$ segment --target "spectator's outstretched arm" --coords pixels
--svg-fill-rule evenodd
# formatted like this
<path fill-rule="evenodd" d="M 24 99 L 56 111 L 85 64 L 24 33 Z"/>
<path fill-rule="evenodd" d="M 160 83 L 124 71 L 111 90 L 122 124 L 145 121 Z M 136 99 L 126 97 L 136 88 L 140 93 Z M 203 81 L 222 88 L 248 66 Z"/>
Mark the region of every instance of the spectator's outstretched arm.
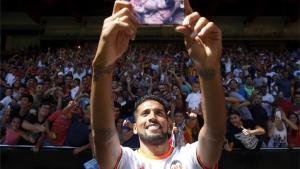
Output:
<path fill-rule="evenodd" d="M 187 15 L 183 22 L 183 25 L 176 27 L 176 31 L 182 32 L 185 36 L 185 43 L 189 54 L 198 71 L 203 100 L 202 101 L 203 115 L 205 123 L 199 133 L 198 141 L 197 154 L 198 161 L 208 168 L 211 168 L 215 166 L 221 154 L 226 128 L 226 114 L 224 93 L 221 81 L 220 62 L 220 58 L 222 50 L 222 37 L 220 29 L 212 22 L 208 21 L 205 17 L 200 16 L 198 12 L 193 12 L 187 0 L 185 2 L 185 9 Z"/>
<path fill-rule="evenodd" d="M 151 95 L 153 90 L 153 83 L 152 76 L 151 75 L 147 75 L 149 79 L 149 87 L 147 93 L 149 95 Z"/>
<path fill-rule="evenodd" d="M 80 147 L 75 148 L 73 151 L 73 155 L 77 155 L 82 152 L 90 148 L 90 143 L 87 144 Z"/>
<path fill-rule="evenodd" d="M 92 116 L 91 121 L 92 131 L 95 148 L 96 158 L 100 168 L 108 169 L 113 168 L 118 164 L 118 160 L 121 156 L 121 151 L 120 144 L 114 121 L 112 94 L 112 78 L 113 66 L 116 61 L 127 49 L 130 39 L 134 39 L 137 28 L 137 22 L 132 12 L 132 7 L 129 2 L 123 1 L 116 1 L 114 7 L 112 16 L 109 17 L 104 20 L 103 26 L 99 42 L 96 54 L 92 64 L 93 70 L 91 93 L 91 110 Z"/>
<path fill-rule="evenodd" d="M 131 86 L 131 81 L 130 77 L 127 77 L 126 81 L 127 83 L 127 90 L 131 99 L 134 100 L 136 99 L 136 96 L 132 93 Z"/>
<path fill-rule="evenodd" d="M 42 133 L 42 134 L 38 139 L 35 145 L 32 149 L 33 152 L 38 152 L 39 151 L 41 146 L 42 146 L 43 142 L 44 141 L 46 137 L 46 133 Z"/>

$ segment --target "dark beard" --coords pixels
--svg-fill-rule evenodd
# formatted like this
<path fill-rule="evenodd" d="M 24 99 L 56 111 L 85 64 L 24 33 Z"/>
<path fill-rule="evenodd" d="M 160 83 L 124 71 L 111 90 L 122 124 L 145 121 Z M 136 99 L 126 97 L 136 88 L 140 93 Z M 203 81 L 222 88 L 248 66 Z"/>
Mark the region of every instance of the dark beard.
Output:
<path fill-rule="evenodd" d="M 151 136 L 144 134 L 146 133 L 138 133 L 138 135 L 142 142 L 147 143 L 145 144 L 156 145 L 160 145 L 164 144 L 167 139 L 169 138 L 168 136 L 168 132 L 164 133 L 163 133 L 160 135 Z"/>

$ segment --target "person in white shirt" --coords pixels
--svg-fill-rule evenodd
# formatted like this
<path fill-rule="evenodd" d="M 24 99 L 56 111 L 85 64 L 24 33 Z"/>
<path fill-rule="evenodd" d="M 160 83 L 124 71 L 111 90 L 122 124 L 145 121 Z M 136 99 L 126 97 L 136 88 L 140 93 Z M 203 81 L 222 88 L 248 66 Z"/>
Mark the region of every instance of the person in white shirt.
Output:
<path fill-rule="evenodd" d="M 5 96 L 0 102 L 0 110 L 4 110 L 12 101 L 13 100 L 12 96 L 13 92 L 12 88 L 6 88 L 5 91 Z"/>
<path fill-rule="evenodd" d="M 86 70 L 81 67 L 81 65 L 78 65 L 75 70 L 73 74 L 73 79 L 77 79 L 76 78 L 80 79 L 81 82 L 82 80 L 82 79 L 85 75 L 86 77 Z"/>
<path fill-rule="evenodd" d="M 75 98 L 78 94 L 80 87 L 80 79 L 76 78 L 75 78 L 72 83 L 71 96 L 72 99 L 76 99 Z"/>
<path fill-rule="evenodd" d="M 272 105 L 275 100 L 275 99 L 267 90 L 267 86 L 262 86 L 260 90 L 263 96 L 262 97 L 262 105 L 263 107 L 267 112 L 268 117 L 271 118 L 272 115 L 273 105 Z"/>
<path fill-rule="evenodd" d="M 73 74 L 74 70 L 74 69 L 73 65 L 70 61 L 64 69 L 64 75 L 71 73 Z"/>
<path fill-rule="evenodd" d="M 232 63 L 230 58 L 226 58 L 225 67 L 225 69 L 226 67 L 225 72 L 228 73 L 232 71 Z"/>
<path fill-rule="evenodd" d="M 11 86 L 12 86 L 16 79 L 15 73 L 16 71 L 16 67 L 15 69 L 14 67 L 10 69 L 9 73 L 5 76 L 5 80 L 8 85 Z"/>
<path fill-rule="evenodd" d="M 187 96 L 186 101 L 188 105 L 188 109 L 193 110 L 199 110 L 200 105 L 201 101 L 201 98 L 200 87 L 198 83 L 194 83 L 192 86 L 192 92 Z"/>
<path fill-rule="evenodd" d="M 131 3 L 124 1 L 115 1 L 113 15 L 105 19 L 100 38 L 97 51 L 92 64 L 93 70 L 91 93 L 91 124 L 93 139 L 95 150 L 95 156 L 100 168 L 140 169 L 141 168 L 148 169 L 153 168 L 157 169 L 168 168 L 173 168 L 174 165 L 180 165 L 184 168 L 192 169 L 197 168 L 216 168 L 219 157 L 220 157 L 226 130 L 226 114 L 224 92 L 221 81 L 220 62 L 220 58 L 222 50 L 222 38 L 220 29 L 212 22 L 201 16 L 197 12 L 193 12 L 187 0 L 185 2 L 185 8 L 186 16 L 182 25 L 176 27 L 176 30 L 184 34 L 189 55 L 198 71 L 201 91 L 202 91 L 202 101 L 204 124 L 199 133 L 198 141 L 192 144 L 187 144 L 179 149 L 171 147 L 168 141 L 168 131 L 170 129 L 168 114 L 169 109 L 163 100 L 154 96 L 146 96 L 136 103 L 136 109 L 134 109 L 136 121 L 133 128 L 134 132 L 138 134 L 140 143 L 140 148 L 136 151 L 120 146 L 120 144 L 114 121 L 113 109 L 112 90 L 113 66 L 116 61 L 127 49 L 130 39 L 134 39 L 138 26 L 137 21 L 133 14 Z"/>

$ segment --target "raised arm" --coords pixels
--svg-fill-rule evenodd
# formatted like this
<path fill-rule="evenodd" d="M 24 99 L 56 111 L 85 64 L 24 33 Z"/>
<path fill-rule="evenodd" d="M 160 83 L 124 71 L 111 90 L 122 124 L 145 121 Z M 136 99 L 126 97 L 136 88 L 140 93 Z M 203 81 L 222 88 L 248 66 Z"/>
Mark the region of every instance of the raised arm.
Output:
<path fill-rule="evenodd" d="M 199 162 L 206 167 L 211 168 L 215 166 L 221 154 L 222 147 L 226 130 L 226 114 L 224 93 L 221 81 L 220 62 L 220 58 L 222 50 L 222 37 L 220 29 L 212 22 L 208 21 L 205 17 L 200 16 L 198 12 L 193 12 L 187 0 L 185 3 L 185 8 L 187 16 L 183 22 L 183 26 L 178 26 L 176 30 L 185 34 L 185 42 L 189 55 L 191 58 L 198 71 L 200 81 L 200 85 L 202 93 L 202 105 L 204 121 L 204 125 L 200 131 L 198 139 L 197 156 Z"/>
<path fill-rule="evenodd" d="M 104 20 L 103 26 L 96 54 L 92 64 L 93 76 L 92 75 L 91 98 L 91 122 L 93 139 L 95 150 L 96 158 L 101 169 L 102 168 L 113 168 L 116 166 L 121 155 L 121 151 L 120 144 L 114 122 L 112 94 L 112 79 L 113 65 L 118 58 L 126 51 L 130 39 L 134 39 L 137 27 L 137 22 L 131 12 L 132 8 L 129 2 L 121 1 L 116 1 L 114 7 L 112 16 L 109 17 Z"/>

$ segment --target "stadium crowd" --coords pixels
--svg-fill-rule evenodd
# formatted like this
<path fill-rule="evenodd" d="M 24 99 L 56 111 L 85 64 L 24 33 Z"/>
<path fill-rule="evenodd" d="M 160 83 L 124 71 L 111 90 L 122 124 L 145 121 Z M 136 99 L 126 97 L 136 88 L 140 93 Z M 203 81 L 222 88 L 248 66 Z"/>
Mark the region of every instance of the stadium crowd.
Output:
<path fill-rule="evenodd" d="M 91 80 L 91 62 L 94 56 L 95 48 L 86 46 L 82 47 L 72 48 L 60 48 L 54 49 L 48 48 L 47 52 L 31 53 L 20 52 L 1 61 L 0 102 L 0 134 L 1 144 L 14 145 L 33 145 L 32 151 L 37 152 L 44 146 L 68 146 L 75 147 L 73 153 L 77 154 L 91 147 L 90 130 L 90 115 L 89 100 Z M 228 120 L 227 133 L 224 137 L 224 149 L 228 151 L 238 148 L 249 150 L 257 150 L 263 147 L 275 148 L 282 147 L 300 147 L 300 49 L 293 50 L 281 49 L 263 49 L 239 47 L 223 48 L 221 69 L 228 113 Z M 136 101 L 141 97 L 147 94 L 158 95 L 166 100 L 170 108 L 169 116 L 170 136 L 170 143 L 174 146 L 182 146 L 197 140 L 197 135 L 203 123 L 201 104 L 201 93 L 198 81 L 198 75 L 182 44 L 151 44 L 137 43 L 131 45 L 128 50 L 115 66 L 112 86 L 116 127 L 122 145 L 135 148 L 139 147 L 138 136 L 134 134 L 132 128 L 135 121 L 132 110 Z"/>

